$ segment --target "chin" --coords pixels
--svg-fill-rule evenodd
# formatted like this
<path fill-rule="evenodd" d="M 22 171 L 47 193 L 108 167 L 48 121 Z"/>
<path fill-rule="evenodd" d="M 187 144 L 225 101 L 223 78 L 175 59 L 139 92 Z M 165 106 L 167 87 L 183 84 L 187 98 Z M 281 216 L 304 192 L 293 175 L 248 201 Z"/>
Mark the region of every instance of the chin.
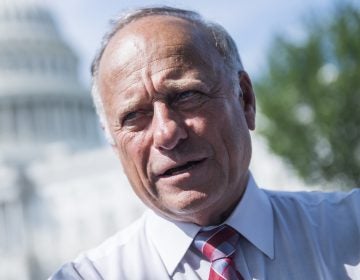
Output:
<path fill-rule="evenodd" d="M 174 220 L 185 222 L 193 222 L 198 224 L 199 222 L 198 220 L 205 216 L 209 215 L 210 213 L 209 209 L 213 208 L 214 202 L 210 201 L 208 195 L 203 193 L 199 193 L 195 192 L 190 195 L 190 198 L 187 194 L 186 198 L 178 199 L 168 203 L 170 207 L 167 207 L 161 211 L 166 216 Z"/>

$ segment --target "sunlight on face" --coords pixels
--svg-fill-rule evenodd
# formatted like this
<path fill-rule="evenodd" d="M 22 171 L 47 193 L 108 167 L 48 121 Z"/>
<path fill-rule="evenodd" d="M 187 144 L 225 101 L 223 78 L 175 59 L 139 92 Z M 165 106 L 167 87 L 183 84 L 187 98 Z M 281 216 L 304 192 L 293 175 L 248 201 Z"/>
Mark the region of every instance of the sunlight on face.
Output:
<path fill-rule="evenodd" d="M 109 44 L 100 63 L 99 76 L 99 84 L 111 132 L 115 141 L 115 148 L 122 162 L 125 171 L 137 195 L 150 207 L 160 214 L 177 220 L 201 223 L 209 223 L 217 221 L 220 215 L 234 205 L 240 198 L 246 183 L 251 152 L 251 146 L 247 123 L 245 119 L 242 100 L 235 91 L 233 84 L 233 76 L 218 52 L 211 44 L 207 34 L 199 27 L 179 18 L 160 16 L 151 16 L 135 21 L 118 32 Z"/>

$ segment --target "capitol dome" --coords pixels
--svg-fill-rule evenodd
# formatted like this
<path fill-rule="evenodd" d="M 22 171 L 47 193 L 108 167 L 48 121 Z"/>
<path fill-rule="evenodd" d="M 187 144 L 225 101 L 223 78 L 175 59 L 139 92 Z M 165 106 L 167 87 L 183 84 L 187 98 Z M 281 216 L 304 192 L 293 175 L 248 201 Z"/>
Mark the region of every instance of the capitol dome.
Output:
<path fill-rule="evenodd" d="M 94 147 L 100 145 L 101 140 L 95 114 L 89 92 L 80 84 L 77 71 L 78 67 L 78 59 L 73 51 L 62 38 L 54 20 L 47 7 L 39 1 L 22 0 L 0 0 L 0 152 L 0 156 L 10 157 L 22 151 L 26 154 L 36 154 L 50 144 L 61 143 L 74 149 Z"/>

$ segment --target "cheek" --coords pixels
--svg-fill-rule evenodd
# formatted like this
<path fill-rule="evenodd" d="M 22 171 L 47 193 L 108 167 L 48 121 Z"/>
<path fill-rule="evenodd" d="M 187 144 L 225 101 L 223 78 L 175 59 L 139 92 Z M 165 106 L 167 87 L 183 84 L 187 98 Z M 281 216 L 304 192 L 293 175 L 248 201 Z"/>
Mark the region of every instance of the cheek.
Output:
<path fill-rule="evenodd" d="M 221 114 L 221 108 L 220 111 L 216 101 L 212 99 L 212 102 L 208 102 L 205 106 L 195 112 L 191 112 L 191 114 L 185 115 L 183 117 L 185 120 L 186 127 L 197 135 L 202 137 L 209 138 L 209 135 L 216 133 L 221 133 L 221 124 L 219 127 L 219 119 L 223 119 L 223 114 Z"/>
<path fill-rule="evenodd" d="M 227 127 L 228 123 L 225 116 L 219 111 L 214 110 L 212 111 L 208 112 L 203 116 L 194 118 L 189 121 L 188 126 L 195 135 L 194 135 L 193 139 L 195 142 L 199 141 L 201 146 L 210 150 L 209 154 L 212 155 L 212 159 L 216 162 L 216 165 L 219 171 L 222 170 L 227 169 L 229 165 L 229 152 L 231 152 L 230 144 L 233 141 L 229 141 L 229 137 L 231 137 L 231 132 L 230 134 Z M 224 176 L 223 172 L 221 176 Z"/>
<path fill-rule="evenodd" d="M 210 140 L 213 146 L 216 150 L 217 157 L 226 168 L 226 170 L 237 170 L 237 165 L 242 163 L 242 162 L 247 156 L 246 146 L 248 146 L 249 138 L 249 134 L 244 117 L 241 112 L 241 108 L 237 108 L 238 104 L 230 104 L 226 103 L 217 114 L 213 123 L 210 123 Z"/>
<path fill-rule="evenodd" d="M 233 177 L 236 178 L 242 174 L 240 173 L 247 171 L 249 164 L 251 156 L 251 143 L 249 131 L 247 127 L 246 123 L 244 119 L 239 118 L 239 122 L 234 125 L 232 134 L 228 134 L 228 138 L 225 139 L 227 142 L 226 146 L 230 157 L 229 162 L 230 164 L 229 169 Z"/>
<path fill-rule="evenodd" d="M 133 161 L 139 158 L 140 154 L 141 155 L 144 148 L 144 137 L 140 134 L 142 133 L 126 132 L 120 132 L 116 137 L 116 146 L 118 147 L 119 155 L 125 160 Z"/>
<path fill-rule="evenodd" d="M 119 136 L 117 139 L 117 144 L 119 156 L 122 163 L 124 169 L 130 180 L 134 180 L 137 176 L 143 183 L 147 180 L 146 165 L 149 153 L 149 147 L 148 142 L 145 138 L 141 133 L 130 133 Z"/>
<path fill-rule="evenodd" d="M 198 136 L 204 136 L 207 132 L 207 128 L 209 125 L 209 120 L 206 119 L 201 117 L 191 117 L 193 118 L 188 118 L 185 120 L 185 124 L 189 133 L 189 134 L 193 133 Z"/>

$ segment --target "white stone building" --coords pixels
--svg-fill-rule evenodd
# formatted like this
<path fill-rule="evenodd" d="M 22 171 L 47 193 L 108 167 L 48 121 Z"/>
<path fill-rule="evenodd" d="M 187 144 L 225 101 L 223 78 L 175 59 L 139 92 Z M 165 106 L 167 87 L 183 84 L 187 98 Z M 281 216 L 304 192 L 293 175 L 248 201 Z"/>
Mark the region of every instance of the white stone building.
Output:
<path fill-rule="evenodd" d="M 132 192 L 119 163 L 111 151 L 103 142 L 88 91 L 79 83 L 77 73 L 77 57 L 62 38 L 48 9 L 36 1 L 24 0 L 0 0 L 0 280 L 33 280 L 43 279 L 56 269 L 65 260 L 74 258 L 80 251 L 93 246 L 129 223 L 141 214 L 144 208 Z M 253 172 L 260 183 L 264 182 L 269 186 L 285 186 L 293 182 L 292 176 L 285 172 L 279 160 L 269 157 L 261 141 L 255 137 Z M 295 182 L 296 186 L 301 186 L 300 182 Z"/>
<path fill-rule="evenodd" d="M 66 259 L 73 258 L 80 250 L 93 246 L 141 214 L 141 205 L 132 193 L 117 161 L 110 151 L 103 144 L 89 93 L 78 81 L 77 70 L 77 57 L 61 37 L 51 14 L 44 6 L 35 1 L 0 0 L 0 280 L 22 279 L 43 279 L 53 271 Z"/>

